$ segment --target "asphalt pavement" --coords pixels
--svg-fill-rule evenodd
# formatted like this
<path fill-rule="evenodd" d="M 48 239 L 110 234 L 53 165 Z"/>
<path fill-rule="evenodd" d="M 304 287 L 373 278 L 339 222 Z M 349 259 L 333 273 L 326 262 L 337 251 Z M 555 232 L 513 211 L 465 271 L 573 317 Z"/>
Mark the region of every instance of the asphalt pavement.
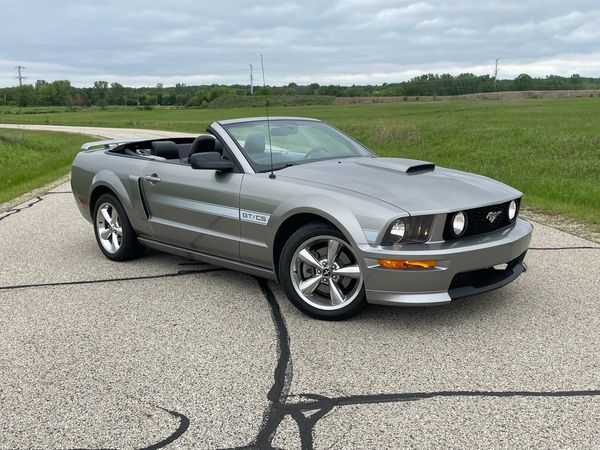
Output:
<path fill-rule="evenodd" d="M 600 448 L 600 245 L 537 223 L 527 261 L 528 271 L 515 282 L 499 290 L 439 307 L 419 308 L 370 307 L 352 320 L 334 323 L 311 320 L 292 307 L 277 284 L 149 250 L 141 259 L 124 263 L 109 262 L 97 248 L 91 225 L 80 216 L 67 183 L 0 215 L 0 449 L 27 448 L 318 448 Z M 145 132 L 87 128 L 70 130 L 109 138 L 140 137 Z M 154 131 L 147 136 L 173 135 Z"/>

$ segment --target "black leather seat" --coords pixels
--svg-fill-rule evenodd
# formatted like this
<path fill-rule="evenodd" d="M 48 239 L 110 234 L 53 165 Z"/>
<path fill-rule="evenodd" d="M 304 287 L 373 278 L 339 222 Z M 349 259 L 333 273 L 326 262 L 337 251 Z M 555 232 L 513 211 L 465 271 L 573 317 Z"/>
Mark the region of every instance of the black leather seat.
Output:
<path fill-rule="evenodd" d="M 151 153 L 152 155 L 164 158 L 168 160 L 179 159 L 179 154 L 177 146 L 173 141 L 154 141 L 151 145 Z"/>
<path fill-rule="evenodd" d="M 193 142 L 189 151 L 188 157 L 181 160 L 182 163 L 189 163 L 190 159 L 193 154 L 198 153 L 212 152 L 217 151 L 222 154 L 222 145 L 213 137 L 209 135 L 200 135 Z M 217 144 L 219 148 L 217 148 Z"/>

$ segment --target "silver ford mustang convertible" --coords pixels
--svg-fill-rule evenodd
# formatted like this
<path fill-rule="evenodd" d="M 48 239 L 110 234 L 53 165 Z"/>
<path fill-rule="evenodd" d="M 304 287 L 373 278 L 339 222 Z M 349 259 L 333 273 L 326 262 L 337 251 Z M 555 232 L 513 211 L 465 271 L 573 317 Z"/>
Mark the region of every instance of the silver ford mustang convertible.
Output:
<path fill-rule="evenodd" d="M 424 161 L 379 157 L 345 134 L 322 121 L 303 118 L 277 117 L 224 120 L 210 124 L 207 135 L 185 138 L 96 142 L 85 144 L 73 163 L 71 184 L 74 196 L 81 213 L 92 223 L 100 249 L 110 260 L 121 261 L 137 257 L 145 246 L 265 278 L 278 280 L 291 302 L 304 313 L 320 319 L 342 319 L 356 314 L 368 303 L 392 305 L 436 305 L 499 288 L 515 280 L 525 269 L 523 261 L 531 239 L 532 224 L 518 217 L 521 192 L 489 178 L 439 167 Z"/>

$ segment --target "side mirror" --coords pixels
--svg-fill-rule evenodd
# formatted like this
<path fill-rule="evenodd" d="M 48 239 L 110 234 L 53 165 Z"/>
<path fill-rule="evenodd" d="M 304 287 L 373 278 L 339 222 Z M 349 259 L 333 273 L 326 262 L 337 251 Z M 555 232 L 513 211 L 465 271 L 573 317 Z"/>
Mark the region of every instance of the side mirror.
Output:
<path fill-rule="evenodd" d="M 196 153 L 190 156 L 190 161 L 192 169 L 209 170 L 215 170 L 221 172 L 228 172 L 233 170 L 235 166 L 233 161 L 226 159 L 221 159 L 220 153 L 216 152 L 205 152 L 201 153 Z"/>

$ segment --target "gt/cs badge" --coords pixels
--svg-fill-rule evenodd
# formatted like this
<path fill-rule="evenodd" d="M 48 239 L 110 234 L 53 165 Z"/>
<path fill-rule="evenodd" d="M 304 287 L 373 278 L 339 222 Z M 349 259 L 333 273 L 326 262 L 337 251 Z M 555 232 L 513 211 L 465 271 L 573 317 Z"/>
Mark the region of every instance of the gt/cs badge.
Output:
<path fill-rule="evenodd" d="M 490 212 L 486 215 L 486 219 L 491 223 L 493 223 L 496 219 L 497 217 L 501 215 L 502 211 L 500 210 L 498 211 L 494 211 Z"/>
<path fill-rule="evenodd" d="M 252 211 L 248 211 L 242 210 L 240 213 L 242 221 L 254 223 L 263 225 L 267 225 L 270 215 L 260 213 Z"/>

